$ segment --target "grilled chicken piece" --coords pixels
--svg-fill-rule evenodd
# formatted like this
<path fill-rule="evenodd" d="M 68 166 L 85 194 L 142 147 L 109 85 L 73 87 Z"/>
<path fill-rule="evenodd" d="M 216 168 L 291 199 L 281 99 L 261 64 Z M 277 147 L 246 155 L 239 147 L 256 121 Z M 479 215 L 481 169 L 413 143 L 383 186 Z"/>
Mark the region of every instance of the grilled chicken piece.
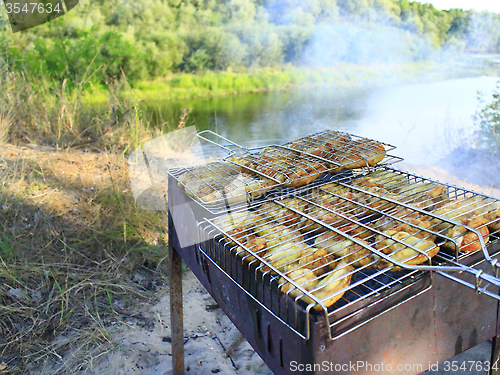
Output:
<path fill-rule="evenodd" d="M 498 208 L 491 199 L 486 199 L 481 196 L 476 196 L 458 200 L 447 200 L 443 206 L 437 210 L 432 212 L 446 218 L 461 222 L 464 224 L 472 217 L 479 215 L 481 215 Z"/>
<path fill-rule="evenodd" d="M 329 270 L 334 270 L 337 264 L 334 256 L 324 249 L 315 250 L 310 253 L 304 254 L 299 260 L 297 265 L 308 268 L 312 270 L 316 276 L 320 276 Z"/>
<path fill-rule="evenodd" d="M 375 248 L 388 255 L 397 261 L 411 265 L 421 264 L 429 258 L 421 252 L 424 252 L 431 258 L 437 254 L 440 248 L 432 241 L 428 239 L 423 239 L 413 236 L 406 232 L 398 232 L 394 230 L 383 231 L 384 235 L 378 235 L 376 238 Z M 382 269 L 391 265 L 391 263 L 384 259 L 382 259 L 376 264 L 376 268 Z M 394 241 L 394 238 L 423 251 L 420 252 L 399 242 Z M 398 266 L 394 269 L 400 269 Z"/>
<path fill-rule="evenodd" d="M 281 201 L 288 208 L 294 209 L 300 212 L 310 215 L 318 220 L 317 210 L 318 210 L 317 206 L 312 205 L 298 198 L 288 198 Z M 325 227 L 318 223 L 302 215 L 299 222 L 299 229 L 304 233 L 310 233 L 308 234 L 319 233 L 325 231 Z"/>
<path fill-rule="evenodd" d="M 483 214 L 483 216 L 487 221 L 489 230 L 490 228 L 490 233 L 494 233 L 495 232 L 500 231 L 500 208 L 497 209 L 489 212 L 485 214 Z"/>
<path fill-rule="evenodd" d="M 227 202 L 232 203 L 247 199 L 247 194 L 255 198 L 265 194 L 275 182 L 267 179 L 253 177 L 248 174 L 242 173 L 242 168 L 229 163 L 217 162 L 189 169 L 178 178 L 179 185 L 183 185 L 186 189 L 187 194 L 199 199 L 205 203 L 212 203 L 221 199 Z"/>
<path fill-rule="evenodd" d="M 270 223 L 263 223 L 255 229 L 255 233 L 259 236 L 266 239 L 269 247 L 282 243 L 286 241 L 291 242 L 299 242 L 304 241 L 304 237 L 299 231 L 295 231 L 283 225 Z"/>
<path fill-rule="evenodd" d="M 319 147 L 314 147 L 305 149 L 301 155 L 306 157 L 311 155 L 319 157 L 325 159 L 330 159 L 332 155 L 333 152 L 331 148 L 324 146 L 317 146 Z"/>
<path fill-rule="evenodd" d="M 356 224 L 350 224 L 339 228 L 341 231 L 356 238 L 366 240 L 375 235 L 375 232 L 374 232 L 369 229 L 363 227 Z"/>
<path fill-rule="evenodd" d="M 302 220 L 303 217 L 297 213 L 287 208 L 277 204 L 273 202 L 268 202 L 261 206 L 258 212 L 261 216 L 270 218 L 278 223 L 286 226 L 294 230 L 302 228 L 302 223 L 306 220 Z"/>
<path fill-rule="evenodd" d="M 344 292 L 339 292 L 350 284 L 353 268 L 345 263 L 344 261 L 340 261 L 334 269 L 321 279 L 318 279 L 314 272 L 308 268 L 301 268 L 290 272 L 287 276 L 297 285 L 313 295 L 317 299 L 321 301 L 326 308 L 332 305 L 343 296 Z M 284 278 L 280 278 L 281 285 L 281 291 L 295 298 L 299 297 L 308 304 L 315 303 L 313 299 L 306 295 L 292 284 L 287 282 Z M 320 304 L 316 304 L 313 308 L 319 311 L 324 310 Z"/>
<path fill-rule="evenodd" d="M 463 225 L 456 225 L 449 229 L 446 235 L 450 238 L 454 239 L 460 251 L 467 252 L 474 252 L 482 249 L 482 247 L 477 234 L 467 230 Z M 468 227 L 476 229 L 483 238 L 485 245 L 489 240 L 489 231 L 486 225 L 488 221 L 482 215 L 471 219 L 467 224 Z M 455 250 L 455 242 L 447 241 L 443 246 L 453 251 Z"/>
<path fill-rule="evenodd" d="M 396 205 L 396 204 L 379 197 L 385 197 L 397 200 L 401 197 L 392 194 L 382 188 L 374 186 L 360 186 L 367 192 L 372 192 L 378 195 L 377 196 L 338 185 L 334 183 L 331 183 L 323 186 L 322 189 L 332 192 L 335 196 L 330 196 L 330 200 L 341 203 L 343 206 L 347 206 L 353 214 L 365 213 L 369 211 L 365 208 L 351 202 L 353 201 L 376 210 L 386 212 Z"/>
<path fill-rule="evenodd" d="M 265 154 L 251 154 L 230 158 L 229 160 L 237 164 L 243 168 L 243 170 L 251 174 L 256 174 L 256 172 L 263 174 L 274 179 L 280 183 L 287 181 L 287 175 L 284 173 L 289 167 L 283 158 L 281 159 L 270 156 L 266 156 Z"/>
<path fill-rule="evenodd" d="M 361 168 L 369 166 L 374 166 L 384 159 L 386 155 L 385 147 L 379 142 L 367 140 L 359 140 L 343 149 L 337 149 L 332 160 L 333 161 L 341 166 L 333 171 L 337 172 L 346 169 L 350 169 Z"/>
<path fill-rule="evenodd" d="M 307 291 L 313 290 L 318 284 L 318 278 L 311 269 L 305 267 L 301 267 L 303 268 L 296 269 L 286 274 L 297 286 L 301 287 Z M 293 284 L 289 283 L 282 277 L 280 280 L 280 284 L 286 283 L 281 286 L 281 291 L 295 298 L 301 296 L 307 303 L 311 303 L 312 299 L 304 295 L 304 294 L 300 289 L 296 288 Z"/>
<path fill-rule="evenodd" d="M 374 171 L 363 177 L 353 180 L 353 184 L 362 187 L 375 187 L 384 188 L 388 190 L 392 190 L 408 184 L 409 182 L 406 176 L 402 175 L 402 174 L 386 170 L 381 170 L 377 171 Z"/>
<path fill-rule="evenodd" d="M 421 216 L 416 219 L 408 220 L 412 225 L 403 223 L 390 229 L 399 232 L 404 232 L 408 233 L 417 238 L 422 239 L 427 239 L 434 242 L 437 238 L 437 235 L 428 232 L 426 229 L 431 230 L 432 225 L 433 225 L 431 221 L 427 220 L 429 218 L 425 216 Z"/>
<path fill-rule="evenodd" d="M 187 185 L 193 183 L 199 182 L 201 180 L 211 180 L 215 181 L 228 178 L 234 175 L 238 175 L 242 170 L 238 167 L 228 163 L 218 162 L 191 168 L 178 177 L 178 181 L 180 184 Z"/>
<path fill-rule="evenodd" d="M 330 167 L 328 163 L 318 160 L 313 157 L 302 154 L 298 152 L 269 147 L 257 154 L 245 155 L 232 158 L 230 160 L 239 165 L 246 171 L 250 173 L 258 172 L 274 179 L 286 186 L 297 187 L 303 186 L 312 182 Z"/>
<path fill-rule="evenodd" d="M 255 238 L 256 236 L 253 231 L 249 230 L 246 226 L 241 225 L 227 232 L 231 237 L 233 237 L 236 241 L 233 240 L 229 238 L 226 241 L 234 245 L 236 245 L 235 241 L 239 242 L 244 244 L 251 240 Z"/>
<path fill-rule="evenodd" d="M 316 238 L 314 246 L 320 249 L 324 249 L 338 258 L 340 258 L 347 263 L 357 268 L 362 267 L 373 262 L 373 257 L 371 251 L 357 244 L 352 241 L 333 232 L 328 232 L 321 235 Z M 364 240 L 363 243 L 368 244 Z"/>
<path fill-rule="evenodd" d="M 304 213 L 311 213 L 311 209 L 307 203 L 297 198 L 288 198 L 281 201 L 287 207 L 283 207 L 273 202 L 266 203 L 258 211 L 259 215 L 270 218 L 278 223 L 285 225 L 294 230 L 299 230 L 304 233 L 311 233 L 318 230 L 324 230 L 322 226 L 309 219 L 304 216 L 297 213 L 289 208 L 293 208 Z"/>
<path fill-rule="evenodd" d="M 268 248 L 268 250 L 264 258 L 268 263 L 280 272 L 284 272 L 286 268 L 306 254 L 310 254 L 313 250 L 310 246 L 304 243 L 300 243 L 286 242 L 288 243 L 281 244 L 272 248 Z M 265 271 L 270 268 L 264 267 L 263 270 Z"/>
<path fill-rule="evenodd" d="M 323 137 L 307 137 L 290 143 L 286 146 L 293 149 L 303 151 L 302 156 L 306 156 L 315 155 L 332 162 L 328 167 L 333 169 L 330 173 L 334 173 L 346 169 L 360 168 L 377 164 L 386 156 L 385 148 L 381 143 L 367 139 L 353 140 L 350 135 L 335 132 L 331 132 Z"/>
<path fill-rule="evenodd" d="M 242 225 L 242 223 L 246 223 L 247 220 L 256 216 L 249 212 L 239 212 L 237 213 L 233 213 L 225 215 L 218 217 L 213 220 L 214 224 L 220 229 L 225 232 L 228 232 L 233 229 L 237 227 Z"/>
<path fill-rule="evenodd" d="M 454 242 L 448 241 L 442 246 L 454 252 L 457 245 L 460 252 L 471 252 L 481 250 L 481 244 L 477 235 L 473 232 L 466 229 L 466 226 L 472 228 L 476 229 L 483 238 L 484 243 L 489 242 L 489 233 L 488 224 L 492 215 L 488 212 L 493 208 L 493 201 L 480 196 L 476 196 L 468 198 L 454 201 L 448 201 L 444 206 L 437 210 L 433 211 L 433 213 L 460 224 L 456 225 L 436 218 L 432 219 L 433 228 L 438 228 L 444 235 L 453 239 L 456 241 L 456 246 Z M 494 223 L 490 223 L 491 228 L 495 227 Z"/>
<path fill-rule="evenodd" d="M 239 247 L 237 254 L 241 256 L 245 262 L 250 263 L 258 260 L 254 255 L 255 254 L 260 257 L 264 257 L 268 250 L 267 247 L 268 241 L 263 238 L 255 237 L 245 243 L 245 248 Z"/>
<path fill-rule="evenodd" d="M 429 210 L 434 209 L 442 205 L 448 198 L 448 192 L 446 186 L 430 182 L 429 183 L 419 182 L 410 184 L 408 178 L 404 175 L 395 172 L 382 170 L 373 172 L 366 176 L 353 180 L 353 184 L 358 186 L 368 191 L 373 192 L 382 197 L 388 198 L 420 208 L 424 208 Z M 383 202 L 383 199 L 377 200 Z"/>
<path fill-rule="evenodd" d="M 332 305 L 343 296 L 344 292 L 339 292 L 350 284 L 352 273 L 354 268 L 342 261 L 340 261 L 332 272 L 322 279 L 319 282 L 312 294 L 317 298 L 327 307 Z M 314 308 L 319 311 L 320 311 L 324 308 L 320 305 L 315 305 Z"/>
<path fill-rule="evenodd" d="M 444 204 L 448 199 L 448 190 L 446 186 L 433 183 L 413 183 L 403 187 L 398 190 L 398 194 L 402 197 L 400 201 L 422 209 L 431 210 L 438 208 Z"/>
<path fill-rule="evenodd" d="M 329 168 L 327 164 L 323 162 L 319 162 L 311 158 L 298 158 L 294 163 L 294 168 L 291 173 L 289 173 L 290 182 L 284 186 L 297 187 L 306 185 L 311 183 L 321 176 L 321 174 Z"/>

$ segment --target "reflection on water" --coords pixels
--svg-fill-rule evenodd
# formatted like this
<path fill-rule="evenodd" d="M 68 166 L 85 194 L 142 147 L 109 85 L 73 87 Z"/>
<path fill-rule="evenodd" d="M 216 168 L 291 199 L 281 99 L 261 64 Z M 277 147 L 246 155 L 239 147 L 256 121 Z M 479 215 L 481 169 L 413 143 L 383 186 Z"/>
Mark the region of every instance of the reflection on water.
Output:
<path fill-rule="evenodd" d="M 397 146 L 393 153 L 404 158 L 407 165 L 426 167 L 436 165 L 456 147 L 473 146 L 474 115 L 478 109 L 478 92 L 491 96 L 499 77 L 481 76 L 469 78 L 461 78 L 413 84 L 404 84 L 368 89 L 332 90 L 327 89 L 304 91 L 291 91 L 275 93 L 261 93 L 210 99 L 161 103 L 149 108 L 153 122 L 175 124 L 183 108 L 193 108 L 189 125 L 196 125 L 198 130 L 211 129 L 228 138 L 247 147 L 283 142 L 327 129 L 334 129 L 372 138 Z"/>
<path fill-rule="evenodd" d="M 170 102 L 158 104 L 149 108 L 152 113 L 153 123 L 161 123 L 166 121 L 170 124 L 175 124 L 178 120 L 182 108 L 193 108 L 190 118 L 190 125 L 196 125 L 199 131 L 209 129 L 248 147 L 261 145 L 276 142 L 282 142 L 327 129 L 336 129 L 346 131 L 355 132 L 355 121 L 362 119 L 367 106 L 368 91 L 364 89 L 350 90 L 335 92 L 325 89 L 313 91 L 293 91 L 249 94 L 204 100 L 190 100 L 182 102 Z"/>
<path fill-rule="evenodd" d="M 473 116 L 478 108 L 478 91 L 490 95 L 496 86 L 497 77 L 476 77 L 429 83 L 400 86 L 378 90 L 369 97 L 365 115 L 357 124 L 359 133 L 372 138 L 380 138 L 397 146 L 397 153 L 410 163 L 422 165 L 433 165 L 442 157 L 446 156 L 452 149 L 463 144 L 469 146 L 473 146 L 472 134 L 474 130 Z"/>

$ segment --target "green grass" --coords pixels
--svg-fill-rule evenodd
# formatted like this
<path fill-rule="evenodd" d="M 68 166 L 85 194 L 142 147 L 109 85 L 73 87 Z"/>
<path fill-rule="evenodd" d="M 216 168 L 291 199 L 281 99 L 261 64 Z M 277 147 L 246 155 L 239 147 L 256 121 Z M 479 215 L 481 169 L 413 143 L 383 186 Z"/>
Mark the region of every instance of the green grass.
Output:
<path fill-rule="evenodd" d="M 246 70 L 237 72 L 229 71 L 214 72 L 210 71 L 196 74 L 181 73 L 136 83 L 133 88 L 116 92 L 121 98 L 133 98 L 137 101 L 152 102 L 170 100 L 174 101 L 208 97 L 217 97 L 256 92 L 288 90 L 298 88 L 311 88 L 327 86 L 341 88 L 346 88 L 378 84 L 390 79 L 409 79 L 416 74 L 428 73 L 436 69 L 436 65 L 426 62 L 421 63 L 410 63 L 378 67 L 348 64 L 340 64 L 334 67 L 312 69 L 303 67 L 286 66 L 279 68 L 263 68 Z M 90 104 L 104 104 L 108 99 L 109 89 L 100 85 L 84 95 L 83 102 Z"/>

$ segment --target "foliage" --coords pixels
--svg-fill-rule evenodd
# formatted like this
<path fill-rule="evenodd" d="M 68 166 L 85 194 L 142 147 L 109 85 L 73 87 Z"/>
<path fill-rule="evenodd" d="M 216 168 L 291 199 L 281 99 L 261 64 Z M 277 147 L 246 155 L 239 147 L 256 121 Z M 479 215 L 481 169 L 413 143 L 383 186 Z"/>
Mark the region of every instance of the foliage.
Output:
<path fill-rule="evenodd" d="M 310 64 L 328 66 L 340 63 L 375 63 L 399 61 L 408 62 L 426 58 L 442 47 L 455 51 L 466 47 L 472 50 L 498 50 L 500 46 L 500 20 L 498 15 L 453 9 L 448 11 L 438 11 L 432 5 L 404 0 L 250 0 L 144 0 L 140 1 L 118 0 L 107 2 L 100 0 L 82 0 L 74 10 L 57 20 L 21 33 L 12 34 L 9 28 L 5 11 L 2 6 L 0 17 L 0 64 L 38 76 L 58 81 L 79 82 L 85 77 L 88 82 L 104 84 L 125 74 L 132 84 L 145 80 L 182 72 L 238 70 L 259 67 L 277 67 L 284 63 L 299 65 Z M 375 52 L 366 47 L 374 45 L 381 47 Z"/>
<path fill-rule="evenodd" d="M 478 146 L 497 150 L 500 146 L 500 81 L 497 85 L 497 90 L 493 93 L 491 101 L 486 102 L 483 96 L 479 98 L 484 107 L 479 110 L 476 114 L 475 119 L 481 130 L 478 134 L 481 136 L 478 139 Z"/>

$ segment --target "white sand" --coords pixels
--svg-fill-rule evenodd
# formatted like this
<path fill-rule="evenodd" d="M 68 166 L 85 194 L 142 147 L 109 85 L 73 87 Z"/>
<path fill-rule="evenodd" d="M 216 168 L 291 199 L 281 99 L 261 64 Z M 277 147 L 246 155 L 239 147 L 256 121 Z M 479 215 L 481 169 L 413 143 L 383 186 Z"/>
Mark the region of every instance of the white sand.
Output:
<path fill-rule="evenodd" d="M 215 302 L 190 270 L 184 274 L 183 287 L 184 313 L 185 359 L 186 374 L 209 374 L 213 373 L 228 374 L 273 374 L 244 338 L 236 347 L 229 357 L 223 356 L 225 352 L 240 336 L 238 331 L 221 309 L 207 310 L 206 305 L 215 305 Z M 163 340 L 170 337 L 170 322 L 169 293 L 166 289 L 164 295 L 157 304 L 142 312 L 143 315 L 154 320 L 154 327 L 148 328 L 134 318 L 128 319 L 129 323 L 122 323 L 120 327 L 111 330 L 111 339 L 118 345 L 115 349 L 102 357 L 91 373 L 96 375 L 113 374 L 172 374 L 171 343 Z"/>

